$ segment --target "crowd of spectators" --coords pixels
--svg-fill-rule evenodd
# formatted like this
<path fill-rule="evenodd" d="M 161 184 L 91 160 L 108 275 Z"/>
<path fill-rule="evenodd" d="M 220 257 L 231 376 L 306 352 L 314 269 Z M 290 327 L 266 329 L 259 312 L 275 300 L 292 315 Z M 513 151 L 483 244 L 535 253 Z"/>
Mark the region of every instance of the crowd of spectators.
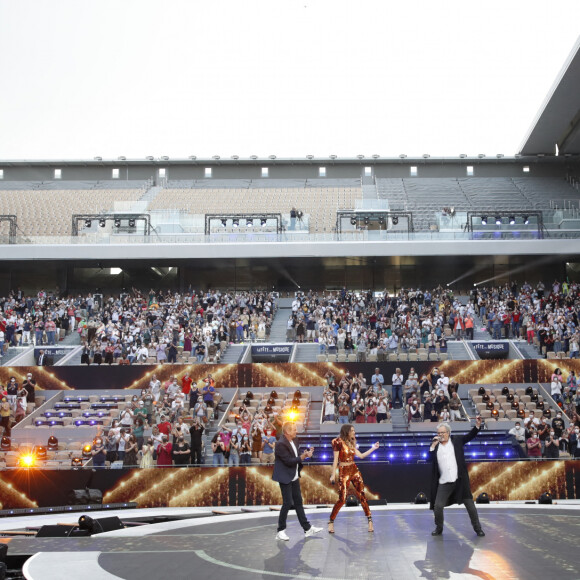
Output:
<path fill-rule="evenodd" d="M 268 336 L 276 306 L 275 293 L 255 292 L 240 292 L 232 293 L 216 291 L 197 293 L 193 291 L 183 294 L 151 290 L 147 293 L 133 289 L 116 296 L 105 296 L 95 294 L 61 297 L 59 291 L 50 294 L 42 290 L 35 296 L 28 296 L 19 290 L 0 300 L 0 357 L 9 346 L 28 345 L 54 345 L 67 334 L 77 332 L 83 345 L 82 364 L 111 364 L 116 361 L 131 364 L 154 358 L 158 363 L 176 362 L 178 352 L 188 353 L 192 360 L 217 362 L 226 344 L 264 339 Z"/>
<path fill-rule="evenodd" d="M 110 427 L 100 431 L 93 443 L 93 464 L 98 467 L 104 466 L 106 461 L 111 463 L 120 462 L 127 466 L 139 465 L 142 467 L 199 464 L 203 462 L 203 435 L 209 422 L 218 415 L 217 406 L 221 398 L 211 373 L 201 383 L 195 383 L 187 372 L 181 377 L 174 375 L 163 383 L 153 374 L 148 386 L 144 389 L 122 408 Z"/>
<path fill-rule="evenodd" d="M 419 348 L 424 348 L 431 352 L 446 352 L 448 335 L 445 328 L 454 329 L 458 325 L 462 333 L 466 326 L 472 337 L 474 305 L 464 305 L 455 299 L 450 289 L 439 287 L 433 290 L 403 289 L 391 296 L 385 291 L 374 294 L 370 291 L 358 293 L 346 290 L 322 293 L 311 292 L 301 293 L 295 297 L 287 326 L 287 340 L 301 342 L 318 342 L 321 353 L 335 353 L 343 349 L 347 354 L 356 352 L 358 360 L 365 361 L 367 354 L 377 354 L 380 361 L 387 353 L 412 352 Z"/>
<path fill-rule="evenodd" d="M 331 370 L 326 373 L 327 383 L 323 397 L 322 421 L 342 423 L 379 423 L 391 420 L 391 409 L 404 407 L 408 421 L 430 421 L 434 422 L 454 420 L 463 420 L 462 404 L 458 394 L 458 384 L 446 377 L 444 372 L 435 367 L 430 374 L 418 375 L 412 367 L 406 377 L 398 367 L 392 377 L 385 378 L 378 367 L 368 382 L 361 372 L 356 376 L 352 376 L 348 370 L 339 380 Z"/>
<path fill-rule="evenodd" d="M 578 316 L 580 309 L 580 284 L 573 282 L 556 280 L 547 287 L 542 281 L 533 286 L 526 281 L 520 286 L 515 283 L 489 288 L 476 288 L 471 292 L 472 303 L 493 339 L 509 338 L 524 339 L 531 345 L 536 340 L 542 352 L 566 353 L 572 358 L 578 358 L 580 354 L 580 334 L 578 328 Z"/>
<path fill-rule="evenodd" d="M 511 338 L 524 339 L 531 343 L 536 338 L 543 352 L 568 353 L 571 358 L 580 357 L 580 334 L 578 330 L 578 314 L 580 310 L 580 283 L 556 280 L 548 287 L 541 281 L 533 286 L 525 280 L 520 286 L 516 282 L 493 287 L 475 287 L 467 304 L 456 300 L 451 289 L 439 287 L 432 290 L 402 289 L 390 297 L 386 290 L 378 293 L 342 291 L 319 293 L 313 292 L 299 293 L 293 302 L 287 328 L 287 340 L 301 342 L 318 342 L 321 353 L 333 353 L 343 349 L 348 353 L 357 352 L 359 360 L 364 360 L 367 353 L 382 355 L 391 352 L 411 352 L 418 348 L 445 352 L 447 338 L 473 339 L 475 325 L 480 323 L 493 339 Z"/>

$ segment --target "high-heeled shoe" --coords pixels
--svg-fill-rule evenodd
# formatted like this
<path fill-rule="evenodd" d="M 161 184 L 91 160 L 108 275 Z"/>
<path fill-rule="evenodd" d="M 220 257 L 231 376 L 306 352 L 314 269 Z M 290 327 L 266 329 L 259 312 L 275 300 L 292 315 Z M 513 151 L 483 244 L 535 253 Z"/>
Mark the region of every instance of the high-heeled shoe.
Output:
<path fill-rule="evenodd" d="M 333 522 L 332 520 L 328 522 L 328 532 L 332 534 L 334 534 L 335 533 L 334 528 L 334 520 Z"/>
<path fill-rule="evenodd" d="M 374 528 L 372 518 L 370 515 L 368 518 L 368 532 L 370 533 L 374 532 Z"/>

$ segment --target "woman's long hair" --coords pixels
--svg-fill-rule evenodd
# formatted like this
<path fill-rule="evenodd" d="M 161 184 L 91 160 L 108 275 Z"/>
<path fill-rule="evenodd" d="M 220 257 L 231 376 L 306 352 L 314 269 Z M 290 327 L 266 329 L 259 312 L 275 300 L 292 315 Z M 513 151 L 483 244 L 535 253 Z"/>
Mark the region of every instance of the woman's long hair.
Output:
<path fill-rule="evenodd" d="M 343 424 L 341 428 L 339 437 L 351 448 L 355 448 L 356 442 L 355 438 L 350 436 L 350 432 L 353 428 L 352 424 Z"/>

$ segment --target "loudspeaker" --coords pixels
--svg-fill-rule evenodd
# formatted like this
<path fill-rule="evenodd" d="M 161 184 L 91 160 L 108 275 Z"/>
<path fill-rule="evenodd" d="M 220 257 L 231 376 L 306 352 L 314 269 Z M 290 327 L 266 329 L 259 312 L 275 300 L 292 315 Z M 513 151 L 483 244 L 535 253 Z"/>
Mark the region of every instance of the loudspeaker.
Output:
<path fill-rule="evenodd" d="M 68 494 L 68 505 L 77 505 L 98 504 L 102 504 L 102 492 L 97 489 L 91 489 L 88 488 L 84 489 L 71 490 Z"/>
<path fill-rule="evenodd" d="M 100 518 L 95 520 L 101 528 L 101 532 L 105 532 L 117 530 L 125 528 L 121 520 L 118 517 L 115 516 L 111 517 Z"/>
<path fill-rule="evenodd" d="M 359 505 L 359 502 L 357 497 L 353 494 L 349 494 L 346 499 L 346 506 L 349 507 L 354 507 Z"/>
<path fill-rule="evenodd" d="M 84 515 L 79 518 L 79 526 L 81 530 L 86 530 L 91 535 L 93 535 L 115 530 L 124 529 L 124 525 L 119 518 L 115 516 L 95 519 L 89 516 Z"/>
<path fill-rule="evenodd" d="M 73 529 L 72 526 L 55 525 L 44 525 L 37 531 L 36 537 L 69 537 L 71 530 Z"/>
<path fill-rule="evenodd" d="M 385 499 L 378 499 L 376 500 L 368 500 L 368 502 L 367 502 L 369 506 L 376 506 L 387 505 L 387 500 Z"/>

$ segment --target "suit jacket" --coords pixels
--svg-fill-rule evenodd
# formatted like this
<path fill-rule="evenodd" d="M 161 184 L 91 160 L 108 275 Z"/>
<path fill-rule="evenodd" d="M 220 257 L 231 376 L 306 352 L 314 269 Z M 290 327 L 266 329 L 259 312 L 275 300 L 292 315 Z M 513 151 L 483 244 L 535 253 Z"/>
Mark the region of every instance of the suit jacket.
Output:
<path fill-rule="evenodd" d="M 475 426 L 471 431 L 465 435 L 461 436 L 451 436 L 451 442 L 454 448 L 458 471 L 458 478 L 456 487 L 453 494 L 449 498 L 447 505 L 458 504 L 462 504 L 464 500 L 473 498 L 470 487 L 470 483 L 464 453 L 464 445 L 476 437 L 480 430 Z M 437 458 L 438 444 L 434 450 L 429 453 L 432 464 L 431 494 L 430 497 L 430 509 L 434 509 L 434 504 L 439 484 L 440 473 Z"/>
<path fill-rule="evenodd" d="M 300 478 L 300 473 L 303 466 L 300 456 L 296 456 L 288 439 L 282 434 L 275 447 L 275 459 L 272 479 L 277 482 L 284 484 L 288 484 L 292 482 L 296 473 L 296 468 L 298 465 L 298 473 Z M 298 452 L 298 446 L 295 442 L 296 448 Z"/>

